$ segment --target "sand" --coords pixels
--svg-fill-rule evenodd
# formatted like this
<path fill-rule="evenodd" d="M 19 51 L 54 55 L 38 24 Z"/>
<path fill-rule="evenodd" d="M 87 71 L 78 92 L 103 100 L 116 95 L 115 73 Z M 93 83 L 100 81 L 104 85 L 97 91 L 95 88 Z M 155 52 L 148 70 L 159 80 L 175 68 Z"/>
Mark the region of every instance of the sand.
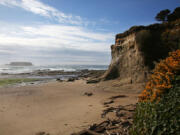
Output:
<path fill-rule="evenodd" d="M 70 135 L 71 133 L 79 131 L 86 128 L 95 122 L 99 122 L 103 120 L 100 116 L 104 107 L 103 102 L 107 100 L 109 97 L 120 94 L 126 94 L 127 98 L 117 99 L 114 105 L 119 104 L 124 105 L 138 102 L 137 101 L 137 92 L 121 90 L 117 90 L 117 88 L 112 82 L 106 82 L 95 84 L 88 84 L 83 80 L 79 80 L 74 82 L 50 82 L 42 84 L 36 85 L 24 86 L 18 87 L 14 87 L 0 88 L 0 135 L 34 135 L 38 132 L 44 131 L 53 135 Z M 94 94 L 88 97 L 83 94 L 86 92 L 91 92 Z M 112 84 L 112 87 L 108 87 Z"/>

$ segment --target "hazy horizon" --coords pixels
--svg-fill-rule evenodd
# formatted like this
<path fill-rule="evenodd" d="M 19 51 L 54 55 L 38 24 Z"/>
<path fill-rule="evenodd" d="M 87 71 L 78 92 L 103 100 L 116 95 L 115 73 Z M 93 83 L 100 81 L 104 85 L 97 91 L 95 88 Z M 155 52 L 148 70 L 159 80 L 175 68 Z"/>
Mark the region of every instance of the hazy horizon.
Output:
<path fill-rule="evenodd" d="M 34 63 L 30 61 L 11 61 L 11 62 L 3 63 L 0 64 L 0 66 L 9 66 L 10 63 L 13 62 L 28 62 L 32 63 L 32 66 L 109 66 L 110 63 L 106 64 L 99 63 L 101 64 L 97 63 L 93 64 L 89 63 L 88 64 L 74 63 L 73 62 L 69 63 L 58 63 L 50 64 L 46 63 L 48 64 L 44 63 L 46 64 L 40 63 L 41 64 L 37 63 Z"/>

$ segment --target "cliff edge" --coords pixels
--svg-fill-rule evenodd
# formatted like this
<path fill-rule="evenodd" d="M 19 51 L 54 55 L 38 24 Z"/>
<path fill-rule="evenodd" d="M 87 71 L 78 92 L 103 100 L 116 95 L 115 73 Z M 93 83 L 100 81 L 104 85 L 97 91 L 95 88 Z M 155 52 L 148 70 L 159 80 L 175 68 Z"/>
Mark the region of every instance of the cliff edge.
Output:
<path fill-rule="evenodd" d="M 141 83 L 146 82 L 146 81 L 148 77 L 155 65 L 155 63 L 169 55 L 168 54 L 169 52 L 177 49 L 180 48 L 180 20 L 177 20 L 173 22 L 169 22 L 161 24 L 154 24 L 147 26 L 135 26 L 131 28 L 127 31 L 116 35 L 115 44 L 111 46 L 111 51 L 112 59 L 108 69 L 105 73 L 102 78 L 104 80 L 118 79 L 121 84 L 128 84 Z"/>

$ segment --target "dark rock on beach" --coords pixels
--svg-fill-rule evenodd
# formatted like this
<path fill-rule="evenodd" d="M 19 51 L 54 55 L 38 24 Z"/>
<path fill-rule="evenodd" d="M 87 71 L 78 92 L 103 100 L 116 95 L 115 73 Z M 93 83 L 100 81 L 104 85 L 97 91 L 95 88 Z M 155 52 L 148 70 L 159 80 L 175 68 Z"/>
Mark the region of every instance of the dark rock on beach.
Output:
<path fill-rule="evenodd" d="M 34 135 L 51 135 L 49 133 L 43 132 L 39 132 Z"/>
<path fill-rule="evenodd" d="M 68 78 L 67 82 L 71 82 L 75 81 L 75 78 L 71 77 L 72 78 Z"/>
<path fill-rule="evenodd" d="M 61 78 L 57 78 L 56 81 L 60 82 L 64 82 L 63 81 Z"/>
<path fill-rule="evenodd" d="M 88 96 L 92 96 L 94 94 L 91 92 L 85 92 L 84 95 Z"/>
<path fill-rule="evenodd" d="M 101 81 L 98 79 L 90 79 L 86 81 L 87 84 L 92 83 L 97 83 Z"/>

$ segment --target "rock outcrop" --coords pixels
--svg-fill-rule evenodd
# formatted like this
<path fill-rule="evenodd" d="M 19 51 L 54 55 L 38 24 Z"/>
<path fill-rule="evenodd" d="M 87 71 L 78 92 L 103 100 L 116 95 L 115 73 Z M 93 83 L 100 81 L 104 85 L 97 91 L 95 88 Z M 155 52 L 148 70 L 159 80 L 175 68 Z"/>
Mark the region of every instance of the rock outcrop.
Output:
<path fill-rule="evenodd" d="M 142 54 L 139 49 L 136 40 L 136 33 L 133 33 L 127 36 L 119 38 L 117 34 L 116 39 L 116 44 L 111 46 L 111 50 L 112 60 L 108 70 L 105 74 L 104 77 L 105 80 L 113 79 L 118 78 L 121 82 L 123 84 L 131 83 L 135 83 L 144 82 L 144 81 L 147 77 L 148 72 L 149 72 L 148 68 L 144 65 L 144 60 Z"/>
<path fill-rule="evenodd" d="M 147 26 L 135 26 L 131 28 L 127 31 L 123 33 L 119 34 L 116 35 L 115 44 L 111 46 L 111 51 L 112 59 L 109 68 L 103 76 L 102 79 L 105 80 L 118 79 L 120 84 L 127 84 L 142 83 L 146 81 L 156 62 L 165 57 L 168 55 L 168 52 L 175 50 L 180 47 L 180 20 L 177 20 L 179 21 L 169 23 L 159 24 L 155 24 Z"/>
<path fill-rule="evenodd" d="M 11 63 L 7 65 L 11 66 L 30 66 L 34 65 L 30 62 L 11 62 Z"/>

